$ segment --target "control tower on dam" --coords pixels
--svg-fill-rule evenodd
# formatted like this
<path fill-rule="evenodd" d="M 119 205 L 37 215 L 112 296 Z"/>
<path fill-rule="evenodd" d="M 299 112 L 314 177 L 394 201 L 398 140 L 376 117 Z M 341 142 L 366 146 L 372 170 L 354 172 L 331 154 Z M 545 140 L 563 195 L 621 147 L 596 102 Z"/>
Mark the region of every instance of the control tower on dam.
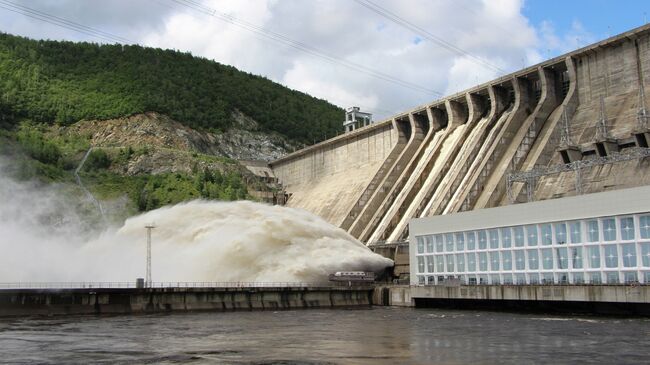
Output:
<path fill-rule="evenodd" d="M 650 82 L 650 26 L 646 25 L 452 95 L 409 110 L 377 123 L 365 125 L 273 161 L 270 166 L 289 196 L 287 205 L 308 210 L 339 226 L 369 245 L 403 241 L 409 236 L 409 223 L 412 219 L 633 187 L 650 184 L 650 162 L 648 150 L 650 134 L 647 88 Z"/>

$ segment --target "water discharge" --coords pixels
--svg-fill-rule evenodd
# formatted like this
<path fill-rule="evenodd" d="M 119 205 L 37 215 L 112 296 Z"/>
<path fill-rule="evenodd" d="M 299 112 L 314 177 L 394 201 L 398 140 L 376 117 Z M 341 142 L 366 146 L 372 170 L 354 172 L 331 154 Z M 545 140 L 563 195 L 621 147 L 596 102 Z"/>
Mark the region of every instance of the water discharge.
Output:
<path fill-rule="evenodd" d="M 241 281 L 295 281 L 312 282 L 324 280 L 329 273 L 342 270 L 381 271 L 393 262 L 373 253 L 347 233 L 316 216 L 303 210 L 260 204 L 247 201 L 221 202 L 195 201 L 160 209 L 129 219 L 121 229 L 117 231 L 115 237 L 134 242 L 142 238 L 144 225 L 153 221 L 157 226 L 154 237 L 156 248 L 153 252 L 162 263 L 162 268 L 157 268 L 157 274 L 164 278 L 178 278 L 182 280 Z M 171 270 L 175 275 L 166 275 L 160 270 Z M 181 266 L 183 270 L 176 270 L 175 266 Z"/>
<path fill-rule="evenodd" d="M 326 280 L 327 274 L 342 270 L 362 270 L 378 272 L 391 265 L 392 261 L 375 254 L 344 231 L 303 210 L 267 205 L 246 201 L 230 202 L 194 201 L 159 209 L 127 219 L 123 226 L 98 233 L 89 233 L 82 214 L 77 213 L 56 187 L 44 187 L 0 177 L 0 282 L 33 281 L 130 281 L 144 276 L 146 232 L 144 226 L 154 222 L 152 254 L 153 281 L 195 281 L 320 282 Z"/>

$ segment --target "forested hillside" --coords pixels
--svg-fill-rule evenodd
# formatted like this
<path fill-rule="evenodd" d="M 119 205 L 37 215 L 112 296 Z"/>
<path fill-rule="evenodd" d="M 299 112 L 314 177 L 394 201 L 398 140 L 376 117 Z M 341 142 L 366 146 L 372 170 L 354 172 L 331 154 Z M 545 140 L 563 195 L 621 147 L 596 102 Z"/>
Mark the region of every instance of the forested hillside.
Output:
<path fill-rule="evenodd" d="M 109 119 L 142 112 L 153 111 L 168 115 L 178 121 L 194 128 L 214 131 L 225 130 L 231 125 L 233 111 L 238 110 L 255 120 L 263 130 L 278 132 L 297 142 L 310 143 L 335 135 L 341 127 L 343 111 L 327 102 L 287 88 L 262 77 L 239 71 L 235 68 L 177 51 L 146 48 L 138 46 L 105 45 L 52 41 L 38 41 L 0 33 L 0 125 L 11 126 L 23 118 L 36 122 L 68 125 L 83 119 Z"/>

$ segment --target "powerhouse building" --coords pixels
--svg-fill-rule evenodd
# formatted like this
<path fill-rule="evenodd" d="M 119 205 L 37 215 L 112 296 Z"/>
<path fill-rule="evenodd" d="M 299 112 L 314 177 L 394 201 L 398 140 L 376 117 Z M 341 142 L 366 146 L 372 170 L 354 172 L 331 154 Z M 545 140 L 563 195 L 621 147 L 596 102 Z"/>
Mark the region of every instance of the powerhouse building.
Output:
<path fill-rule="evenodd" d="M 412 285 L 447 285 L 464 284 L 468 285 L 600 284 L 650 284 L 650 186 L 590 194 L 416 219 L 410 222 L 410 279 Z"/>

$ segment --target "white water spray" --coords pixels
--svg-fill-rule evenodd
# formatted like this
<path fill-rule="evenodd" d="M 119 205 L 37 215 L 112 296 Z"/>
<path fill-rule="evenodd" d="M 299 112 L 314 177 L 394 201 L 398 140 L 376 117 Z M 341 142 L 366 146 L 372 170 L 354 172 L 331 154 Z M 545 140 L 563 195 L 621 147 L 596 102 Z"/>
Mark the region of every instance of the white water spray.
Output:
<path fill-rule="evenodd" d="M 0 276 L 0 282 L 33 281 L 130 281 L 145 275 L 146 225 L 155 222 L 157 227 L 153 233 L 152 241 L 153 281 L 193 281 L 320 282 L 326 280 L 328 274 L 336 271 L 359 270 L 378 272 L 391 265 L 392 261 L 374 253 L 344 231 L 331 225 L 319 217 L 302 210 L 261 204 L 246 201 L 232 202 L 195 201 L 162 208 L 128 219 L 121 228 L 106 231 L 88 240 L 79 217 L 61 208 L 63 200 L 51 189 L 28 187 L 5 178 L 0 178 Z M 62 216 L 64 224 L 55 230 L 43 217 Z"/>

